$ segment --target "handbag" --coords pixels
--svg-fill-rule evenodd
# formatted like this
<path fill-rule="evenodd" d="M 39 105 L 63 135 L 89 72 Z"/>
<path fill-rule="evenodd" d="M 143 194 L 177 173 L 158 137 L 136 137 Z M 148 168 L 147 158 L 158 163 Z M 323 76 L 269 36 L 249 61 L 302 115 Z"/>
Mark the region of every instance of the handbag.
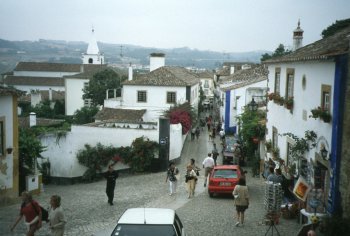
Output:
<path fill-rule="evenodd" d="M 48 216 L 48 211 L 41 206 L 39 204 L 39 206 L 41 210 L 42 216 L 41 215 L 41 220 L 44 221 L 48 222 L 49 221 Z M 33 203 L 32 201 L 31 203 L 37 215 L 39 216 L 39 213 Z"/>

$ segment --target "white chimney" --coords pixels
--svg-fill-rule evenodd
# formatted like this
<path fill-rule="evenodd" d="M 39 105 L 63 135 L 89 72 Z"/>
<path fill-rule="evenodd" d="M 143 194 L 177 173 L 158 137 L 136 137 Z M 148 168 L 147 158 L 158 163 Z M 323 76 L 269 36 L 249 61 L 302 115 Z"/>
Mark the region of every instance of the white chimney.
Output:
<path fill-rule="evenodd" d="M 36 113 L 32 112 L 31 111 L 29 118 L 29 125 L 30 127 L 35 126 L 36 126 Z"/>
<path fill-rule="evenodd" d="M 163 53 L 151 53 L 150 56 L 150 72 L 164 66 L 165 64 L 165 54 Z"/>
<path fill-rule="evenodd" d="M 53 89 L 49 88 L 49 101 L 52 101 L 52 90 Z"/>
<path fill-rule="evenodd" d="M 128 79 L 130 82 L 133 78 L 133 69 L 131 63 L 129 64 Z"/>

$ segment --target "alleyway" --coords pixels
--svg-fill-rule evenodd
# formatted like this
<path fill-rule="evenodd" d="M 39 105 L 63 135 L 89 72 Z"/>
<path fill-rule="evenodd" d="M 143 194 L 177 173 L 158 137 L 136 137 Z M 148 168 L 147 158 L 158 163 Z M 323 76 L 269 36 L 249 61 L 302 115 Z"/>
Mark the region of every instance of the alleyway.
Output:
<path fill-rule="evenodd" d="M 88 184 L 80 184 L 65 186 L 48 185 L 40 196 L 34 197 L 46 208 L 49 204 L 49 199 L 52 194 L 58 194 L 62 196 L 62 203 L 68 222 L 66 226 L 66 235 L 72 236 L 79 235 L 109 235 L 119 217 L 129 207 L 160 207 L 176 209 L 182 220 L 189 236 L 197 236 L 216 235 L 220 236 L 237 235 L 264 235 L 268 227 L 261 224 L 265 212 L 263 207 L 264 193 L 264 182 L 258 178 L 252 178 L 248 172 L 247 181 L 251 196 L 251 205 L 247 211 L 245 227 L 234 227 L 233 213 L 234 209 L 232 198 L 224 196 L 222 197 L 210 198 L 203 186 L 203 169 L 201 173 L 194 198 L 188 199 L 186 193 L 183 175 L 187 164 L 192 157 L 200 168 L 203 160 L 212 149 L 212 142 L 208 142 L 208 136 L 205 128 L 198 139 L 193 141 L 188 137 L 183 149 L 181 162 L 177 165 L 181 173 L 177 193 L 172 196 L 168 196 L 168 186 L 165 182 L 165 172 L 134 175 L 122 174 L 118 180 L 115 192 L 115 206 L 108 205 L 105 193 L 105 180 Z M 23 235 L 25 231 L 25 226 L 21 222 L 12 234 L 8 231 L 19 211 L 19 204 L 0 208 L 0 235 Z M 296 220 L 282 220 L 277 228 L 283 236 L 295 235 L 299 227 Z M 46 224 L 36 235 L 48 235 L 48 226 Z M 220 151 L 219 140 L 218 136 L 215 140 Z M 222 159 L 220 155 L 218 163 L 221 164 Z"/>

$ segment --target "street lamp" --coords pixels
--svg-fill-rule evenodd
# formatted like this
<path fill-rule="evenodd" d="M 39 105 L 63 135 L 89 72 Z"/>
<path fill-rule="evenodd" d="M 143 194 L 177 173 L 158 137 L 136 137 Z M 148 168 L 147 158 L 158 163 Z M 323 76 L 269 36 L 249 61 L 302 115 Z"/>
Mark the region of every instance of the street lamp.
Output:
<path fill-rule="evenodd" d="M 252 111 L 257 111 L 258 107 L 258 105 L 255 101 L 253 97 L 252 100 L 248 105 L 249 110 Z"/>

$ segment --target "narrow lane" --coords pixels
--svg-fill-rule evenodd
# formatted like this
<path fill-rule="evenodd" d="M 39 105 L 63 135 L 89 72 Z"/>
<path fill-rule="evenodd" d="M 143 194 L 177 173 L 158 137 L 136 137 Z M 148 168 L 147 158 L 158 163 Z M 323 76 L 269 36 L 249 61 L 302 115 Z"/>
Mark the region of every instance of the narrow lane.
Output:
<path fill-rule="evenodd" d="M 173 196 L 168 196 L 168 186 L 165 182 L 165 172 L 145 174 L 127 175 L 121 175 L 116 184 L 114 207 L 109 205 L 105 194 L 105 181 L 103 180 L 94 183 L 63 186 L 51 185 L 45 186 L 45 192 L 35 198 L 46 208 L 49 204 L 50 195 L 57 194 L 62 195 L 62 203 L 68 222 L 66 226 L 66 235 L 72 236 L 89 235 L 109 235 L 121 214 L 128 208 L 135 207 L 162 207 L 175 209 L 182 220 L 189 236 L 212 235 L 225 236 L 242 234 L 246 236 L 253 235 L 264 235 L 268 227 L 261 224 L 265 212 L 263 207 L 264 189 L 264 182 L 258 178 L 253 178 L 248 173 L 247 180 L 251 195 L 251 205 L 246 214 L 246 226 L 241 228 L 234 227 L 233 213 L 234 209 L 232 197 L 221 196 L 214 198 L 209 198 L 207 191 L 203 186 L 205 172 L 201 170 L 194 198 L 188 199 L 185 187 L 184 175 L 185 167 L 191 158 L 196 159 L 196 164 L 200 167 L 203 160 L 212 149 L 212 142 L 208 142 L 206 126 L 197 140 L 192 141 L 188 138 L 183 148 L 181 162 L 176 164 L 181 172 L 177 193 Z M 25 231 L 24 223 L 19 223 L 14 233 L 9 233 L 9 228 L 13 223 L 19 211 L 19 204 L 0 208 L 0 235 L 23 235 Z M 277 226 L 280 231 L 281 235 L 294 235 L 299 227 L 295 220 L 281 220 L 281 224 Z M 48 225 L 44 226 L 36 235 L 41 236 L 48 235 Z M 221 149 L 218 136 L 215 141 Z M 219 156 L 219 164 L 223 160 Z"/>

